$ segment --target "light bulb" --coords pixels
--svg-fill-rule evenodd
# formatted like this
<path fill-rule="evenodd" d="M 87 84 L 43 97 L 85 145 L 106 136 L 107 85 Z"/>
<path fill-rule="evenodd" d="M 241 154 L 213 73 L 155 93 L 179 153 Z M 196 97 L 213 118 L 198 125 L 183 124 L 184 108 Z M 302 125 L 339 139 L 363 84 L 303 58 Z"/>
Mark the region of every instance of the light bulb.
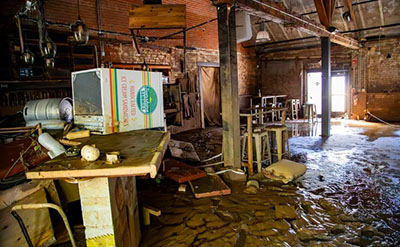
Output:
<path fill-rule="evenodd" d="M 47 58 L 54 58 L 56 54 L 56 44 L 48 37 L 46 37 L 43 41 L 41 45 L 41 51 L 43 56 Z"/>
<path fill-rule="evenodd" d="M 34 54 L 28 49 L 27 48 L 23 54 L 22 53 L 21 59 L 25 62 L 23 63 L 29 64 L 33 64 L 34 62 Z"/>
<path fill-rule="evenodd" d="M 75 41 L 80 45 L 85 45 L 88 43 L 89 37 L 89 33 L 86 26 L 81 20 L 77 20 L 75 24 L 72 27 L 72 29 Z"/>

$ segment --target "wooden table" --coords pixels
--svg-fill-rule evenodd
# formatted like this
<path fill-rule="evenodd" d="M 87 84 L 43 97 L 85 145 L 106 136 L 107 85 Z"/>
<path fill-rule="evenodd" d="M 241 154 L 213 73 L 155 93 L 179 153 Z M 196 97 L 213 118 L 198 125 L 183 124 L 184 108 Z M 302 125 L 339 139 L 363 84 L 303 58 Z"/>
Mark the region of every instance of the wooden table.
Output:
<path fill-rule="evenodd" d="M 88 144 L 95 144 L 100 150 L 102 154 L 98 160 L 93 162 L 81 161 L 80 156 L 74 157 L 67 157 L 63 155 L 42 164 L 27 172 L 25 176 L 29 179 L 61 179 L 78 183 L 85 231 L 86 243 L 88 247 L 93 246 L 138 246 L 140 239 L 139 209 L 137 205 L 135 176 L 149 174 L 151 178 L 155 177 L 168 144 L 170 136 L 168 132 L 145 130 L 139 130 L 102 136 L 91 136 L 90 138 L 80 139 L 82 146 Z M 109 165 L 105 161 L 105 152 L 120 151 L 122 161 L 118 164 Z"/>

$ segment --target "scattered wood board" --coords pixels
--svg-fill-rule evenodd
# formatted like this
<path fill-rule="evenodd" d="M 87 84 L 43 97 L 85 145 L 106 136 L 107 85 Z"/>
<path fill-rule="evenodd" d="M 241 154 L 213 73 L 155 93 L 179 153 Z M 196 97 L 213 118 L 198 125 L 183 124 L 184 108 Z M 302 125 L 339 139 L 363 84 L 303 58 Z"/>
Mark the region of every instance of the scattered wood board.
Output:
<path fill-rule="evenodd" d="M 214 196 L 227 195 L 231 194 L 231 190 L 225 183 L 218 175 L 208 175 L 206 176 L 193 181 L 189 181 L 189 184 L 193 193 L 196 199 L 197 198 L 211 197 Z"/>
<path fill-rule="evenodd" d="M 190 143 L 171 139 L 168 145 L 170 149 L 171 153 L 172 156 L 183 160 L 194 161 L 200 161 L 200 159 L 195 150 L 193 145 Z"/>
<path fill-rule="evenodd" d="M 207 176 L 206 172 L 194 167 L 173 159 L 167 159 L 163 161 L 165 171 L 164 172 L 165 176 L 179 183 L 182 183 L 197 179 L 203 177 Z"/>

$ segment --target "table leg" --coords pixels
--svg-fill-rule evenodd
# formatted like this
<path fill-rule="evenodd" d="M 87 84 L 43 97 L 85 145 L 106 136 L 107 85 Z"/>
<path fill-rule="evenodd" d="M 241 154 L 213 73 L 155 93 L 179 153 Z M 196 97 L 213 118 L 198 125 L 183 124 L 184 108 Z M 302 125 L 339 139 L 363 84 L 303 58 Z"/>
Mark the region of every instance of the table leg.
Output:
<path fill-rule="evenodd" d="M 253 175 L 253 149 L 252 132 L 252 116 L 248 116 L 247 119 L 247 123 L 248 141 L 248 173 L 250 176 Z"/>
<path fill-rule="evenodd" d="M 279 162 L 282 158 L 282 145 L 284 145 L 284 142 L 282 142 L 282 131 L 278 130 L 279 131 L 275 131 L 277 144 L 277 154 L 278 160 Z"/>
<path fill-rule="evenodd" d="M 261 137 L 258 133 L 255 137 L 256 150 L 257 166 L 257 171 L 260 172 L 261 172 L 261 166 L 262 162 L 261 164 L 262 158 L 262 146 Z"/>
<path fill-rule="evenodd" d="M 106 177 L 102 178 L 96 178 L 79 182 L 79 190 L 81 201 L 82 212 L 85 231 L 86 243 L 88 247 L 101 246 L 119 247 L 126 246 L 138 246 L 140 238 L 140 229 L 136 191 L 136 184 L 135 177 L 121 177 L 109 178 Z"/>

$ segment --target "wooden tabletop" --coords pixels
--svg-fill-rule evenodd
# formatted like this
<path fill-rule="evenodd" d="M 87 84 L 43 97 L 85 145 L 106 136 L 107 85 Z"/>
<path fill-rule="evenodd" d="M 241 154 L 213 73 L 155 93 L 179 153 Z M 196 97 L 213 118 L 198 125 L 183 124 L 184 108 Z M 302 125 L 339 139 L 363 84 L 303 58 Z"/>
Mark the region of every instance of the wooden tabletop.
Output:
<path fill-rule="evenodd" d="M 149 130 L 137 130 L 107 135 L 95 135 L 88 138 L 78 139 L 76 140 L 82 142 L 82 146 L 88 144 L 95 144 L 102 154 L 99 159 L 93 162 L 82 161 L 80 155 L 75 157 L 68 157 L 64 154 L 54 159 L 37 166 L 25 174 L 28 179 L 72 179 L 77 178 L 100 177 L 131 176 L 150 174 L 153 179 L 156 175 L 169 141 L 170 135 L 168 132 Z M 121 162 L 117 164 L 106 164 L 105 153 L 113 151 L 119 151 L 121 155 Z"/>

